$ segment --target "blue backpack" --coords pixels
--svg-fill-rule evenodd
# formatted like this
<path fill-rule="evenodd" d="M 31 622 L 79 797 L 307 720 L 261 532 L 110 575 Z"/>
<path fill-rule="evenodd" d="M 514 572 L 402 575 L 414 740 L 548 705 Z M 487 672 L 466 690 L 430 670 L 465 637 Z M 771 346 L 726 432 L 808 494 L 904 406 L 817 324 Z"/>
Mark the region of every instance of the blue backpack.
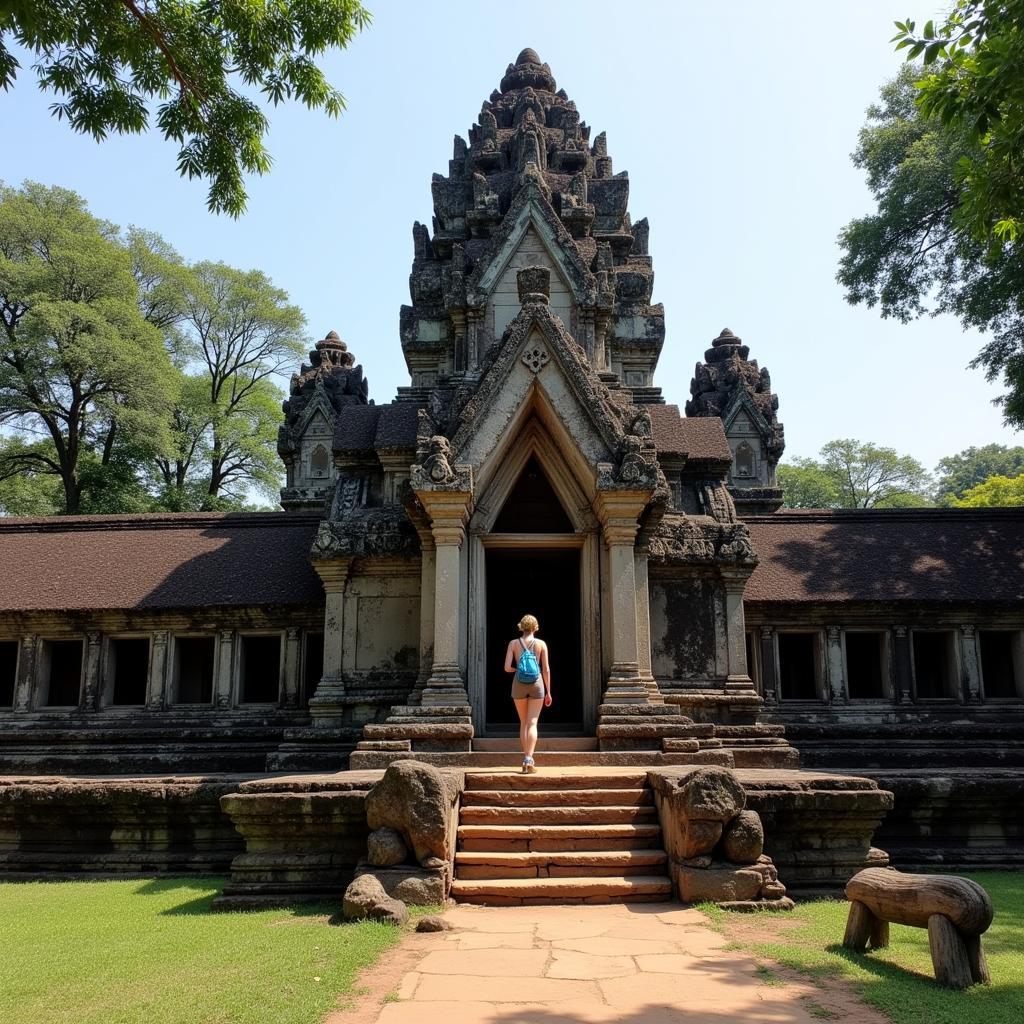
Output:
<path fill-rule="evenodd" d="M 537 658 L 532 648 L 527 648 L 524 643 L 519 640 L 522 650 L 517 662 L 516 673 L 516 681 L 524 683 L 534 683 L 540 676 L 540 669 Z"/>

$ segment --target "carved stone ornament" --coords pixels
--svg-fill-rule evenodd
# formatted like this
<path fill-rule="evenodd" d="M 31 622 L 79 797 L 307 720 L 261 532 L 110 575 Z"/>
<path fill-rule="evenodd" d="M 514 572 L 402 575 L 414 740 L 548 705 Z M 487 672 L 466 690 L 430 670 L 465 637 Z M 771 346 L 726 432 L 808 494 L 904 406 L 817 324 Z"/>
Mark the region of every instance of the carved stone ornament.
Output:
<path fill-rule="evenodd" d="M 528 348 L 522 355 L 522 361 L 534 374 L 539 373 L 542 368 L 550 361 L 550 356 L 544 347 L 538 343 Z"/>
<path fill-rule="evenodd" d="M 737 524 L 722 530 L 722 542 L 717 554 L 717 560 L 733 564 L 757 565 L 758 559 L 753 547 L 747 527 L 742 524 Z"/>
<path fill-rule="evenodd" d="M 385 506 L 380 508 L 360 510 L 358 515 L 346 520 L 321 522 L 312 546 L 311 555 L 314 560 L 360 557 L 387 556 L 412 557 L 420 553 L 419 537 L 402 506 Z"/>
<path fill-rule="evenodd" d="M 428 455 L 422 465 L 422 472 L 432 483 L 437 484 L 447 483 L 454 479 L 455 475 L 450 463 L 451 447 L 449 440 L 441 434 L 430 437 Z"/>

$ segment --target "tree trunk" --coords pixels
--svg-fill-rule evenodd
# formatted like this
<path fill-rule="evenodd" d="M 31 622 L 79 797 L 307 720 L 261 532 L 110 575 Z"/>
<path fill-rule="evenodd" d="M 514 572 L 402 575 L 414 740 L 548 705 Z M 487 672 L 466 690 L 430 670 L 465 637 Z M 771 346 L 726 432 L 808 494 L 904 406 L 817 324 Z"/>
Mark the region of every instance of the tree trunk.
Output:
<path fill-rule="evenodd" d="M 860 953 L 864 952 L 877 920 L 865 904 L 854 899 L 850 904 L 846 929 L 842 943 L 844 947 Z"/>
<path fill-rule="evenodd" d="M 992 981 L 982 944 L 981 935 L 975 936 L 963 936 L 967 952 L 970 969 L 973 981 L 977 984 L 988 984 Z"/>

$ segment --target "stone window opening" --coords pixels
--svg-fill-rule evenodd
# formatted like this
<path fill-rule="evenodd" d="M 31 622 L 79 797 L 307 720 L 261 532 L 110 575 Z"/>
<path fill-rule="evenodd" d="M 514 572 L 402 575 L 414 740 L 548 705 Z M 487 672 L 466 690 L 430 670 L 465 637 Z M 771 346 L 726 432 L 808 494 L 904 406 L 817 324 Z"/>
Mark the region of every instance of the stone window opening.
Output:
<path fill-rule="evenodd" d="M 114 706 L 141 706 L 145 704 L 149 672 L 150 641 L 148 637 L 113 637 L 108 640 L 105 667 L 104 704 Z"/>
<path fill-rule="evenodd" d="M 318 444 L 313 451 L 310 460 L 310 474 L 313 479 L 326 479 L 329 475 L 330 457 L 324 445 Z"/>
<path fill-rule="evenodd" d="M 282 649 L 282 638 L 280 633 L 266 634 L 242 634 L 239 638 L 239 704 L 277 704 L 280 698 L 282 667 L 281 661 Z"/>
<path fill-rule="evenodd" d="M 986 700 L 1012 699 L 1024 697 L 1024 647 L 1020 630 L 979 630 L 978 637 L 981 664 L 982 688 Z"/>
<path fill-rule="evenodd" d="M 920 631 L 914 630 L 912 640 L 913 676 L 917 700 L 933 700 L 952 699 L 956 697 L 955 683 L 957 678 L 954 645 L 954 635 L 952 631 Z"/>
<path fill-rule="evenodd" d="M 783 701 L 819 701 L 821 675 L 819 634 L 815 632 L 794 632 L 777 633 L 778 687 L 779 699 Z"/>
<path fill-rule="evenodd" d="M 885 634 L 881 631 L 845 631 L 844 638 L 845 672 L 847 695 L 850 700 L 881 700 L 887 698 L 887 664 Z"/>
<path fill-rule="evenodd" d="M 15 641 L 0 641 L 0 708 L 13 707 L 18 665 L 19 643 Z"/>
<path fill-rule="evenodd" d="M 39 677 L 41 683 L 39 704 L 45 707 L 77 707 L 80 702 L 84 661 L 82 640 L 48 640 L 43 643 Z"/>
<path fill-rule="evenodd" d="M 308 705 L 309 700 L 315 693 L 323 674 L 324 644 L 324 634 L 320 632 L 311 632 L 305 634 L 305 645 L 303 661 L 302 690 L 300 697 L 300 703 L 304 706 Z"/>
<path fill-rule="evenodd" d="M 756 457 L 753 449 L 749 443 L 743 441 L 737 446 L 735 458 L 735 463 L 736 469 L 735 476 L 743 478 L 751 478 L 756 477 Z"/>
<path fill-rule="evenodd" d="M 183 705 L 211 705 L 213 698 L 213 682 L 215 647 L 215 638 L 211 636 L 177 636 L 174 640 L 172 703 Z"/>

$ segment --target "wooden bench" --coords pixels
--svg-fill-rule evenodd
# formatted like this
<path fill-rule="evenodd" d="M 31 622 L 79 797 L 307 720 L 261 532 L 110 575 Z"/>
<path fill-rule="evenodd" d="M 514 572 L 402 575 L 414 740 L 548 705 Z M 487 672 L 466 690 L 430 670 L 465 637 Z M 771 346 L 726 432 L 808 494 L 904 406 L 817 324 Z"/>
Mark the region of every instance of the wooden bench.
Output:
<path fill-rule="evenodd" d="M 889 944 L 889 923 L 927 928 L 935 979 L 941 984 L 956 988 L 966 988 L 973 984 L 990 982 L 990 976 L 981 943 L 981 936 L 992 923 L 993 909 L 989 896 L 980 885 L 967 879 L 948 875 L 915 875 L 884 868 L 869 868 L 858 873 L 846 884 L 845 893 L 851 904 L 843 943 L 844 947 L 862 953 L 867 947 L 882 948 Z"/>

